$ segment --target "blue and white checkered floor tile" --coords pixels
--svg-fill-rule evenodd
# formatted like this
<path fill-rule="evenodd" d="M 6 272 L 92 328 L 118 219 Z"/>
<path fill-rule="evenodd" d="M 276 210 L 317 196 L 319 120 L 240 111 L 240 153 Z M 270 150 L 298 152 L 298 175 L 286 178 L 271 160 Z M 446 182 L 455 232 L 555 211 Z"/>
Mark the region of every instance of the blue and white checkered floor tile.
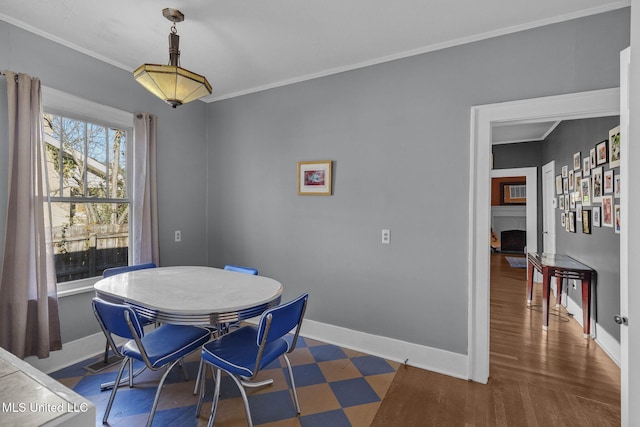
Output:
<path fill-rule="evenodd" d="M 273 385 L 247 391 L 254 424 L 262 427 L 369 426 L 400 364 L 355 351 L 301 337 L 295 350 L 289 356 L 294 372 L 302 413 L 297 415 L 289 390 L 285 364 L 279 360 L 273 363 L 259 374 L 257 380 L 273 378 Z M 199 418 L 194 415 L 198 396 L 193 396 L 194 378 L 196 378 L 200 354 L 196 352 L 184 360 L 190 381 L 185 381 L 180 368 L 176 367 L 168 377 L 161 395 L 153 426 L 205 426 L 210 413 L 213 385 L 210 374 L 207 376 L 205 401 Z M 161 372 L 151 372 L 147 370 L 135 379 L 134 388 L 122 387 L 118 390 L 109 419 L 109 425 L 121 427 L 145 425 Z M 96 405 L 96 426 L 102 426 L 102 417 L 111 391 L 100 392 L 100 384 L 114 379 L 117 372 L 117 365 L 97 373 L 88 372 L 84 367 L 94 362 L 95 358 L 55 372 L 51 376 L 90 400 Z M 223 374 L 221 388 L 221 396 L 215 425 L 221 427 L 246 426 L 246 418 L 240 394 L 232 380 Z"/>

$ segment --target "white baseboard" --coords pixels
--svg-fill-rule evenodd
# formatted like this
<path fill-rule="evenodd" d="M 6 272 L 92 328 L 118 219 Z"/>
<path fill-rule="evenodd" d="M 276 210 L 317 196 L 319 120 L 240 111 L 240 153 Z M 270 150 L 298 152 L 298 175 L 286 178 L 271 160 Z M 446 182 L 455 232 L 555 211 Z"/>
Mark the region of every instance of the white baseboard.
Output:
<path fill-rule="evenodd" d="M 380 357 L 423 369 L 463 379 L 468 379 L 468 364 L 466 355 L 451 352 L 411 343 L 391 338 L 374 335 L 305 319 L 301 332 L 303 336 Z"/>
<path fill-rule="evenodd" d="M 621 351 L 619 342 L 603 328 L 598 325 L 592 317 L 591 322 L 592 328 L 591 335 L 593 339 L 613 361 L 620 368 Z M 563 293 L 563 297 L 567 303 L 566 307 L 568 312 L 573 314 L 573 318 L 582 328 L 583 324 L 583 313 L 581 305 L 575 303 L 572 299 L 567 297 L 565 293 Z"/>
<path fill-rule="evenodd" d="M 49 357 L 44 359 L 39 359 L 35 356 L 31 356 L 23 359 L 28 363 L 42 372 L 49 374 L 61 369 L 83 361 L 87 359 L 104 353 L 106 340 L 104 334 L 101 332 L 63 344 L 62 350 L 51 352 Z M 115 341 L 118 345 L 123 344 L 126 340 Z"/>
<path fill-rule="evenodd" d="M 385 337 L 378 336 L 318 322 L 306 319 L 303 324 L 301 335 L 313 339 L 347 348 L 424 369 L 467 380 L 467 356 Z M 64 344 L 62 350 L 53 352 L 47 359 L 39 359 L 34 356 L 24 360 L 41 371 L 47 373 L 51 373 L 102 353 L 105 345 L 105 339 L 102 332 Z"/>

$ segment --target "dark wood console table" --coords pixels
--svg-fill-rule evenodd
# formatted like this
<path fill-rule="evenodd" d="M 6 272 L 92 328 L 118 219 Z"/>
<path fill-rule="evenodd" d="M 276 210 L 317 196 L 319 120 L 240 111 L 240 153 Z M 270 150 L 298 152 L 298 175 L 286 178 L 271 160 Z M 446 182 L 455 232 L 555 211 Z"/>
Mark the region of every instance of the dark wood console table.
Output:
<path fill-rule="evenodd" d="M 528 253 L 528 259 L 527 304 L 530 305 L 532 301 L 533 291 L 533 281 L 534 269 L 540 271 L 543 277 L 543 289 L 542 293 L 543 297 L 543 330 L 547 330 L 549 321 L 549 296 L 550 292 L 551 278 L 554 277 L 561 279 L 570 279 L 581 280 L 582 286 L 582 297 L 583 327 L 584 337 L 588 339 L 590 332 L 591 294 L 591 280 L 595 273 L 593 269 L 565 255 L 542 253 Z"/>

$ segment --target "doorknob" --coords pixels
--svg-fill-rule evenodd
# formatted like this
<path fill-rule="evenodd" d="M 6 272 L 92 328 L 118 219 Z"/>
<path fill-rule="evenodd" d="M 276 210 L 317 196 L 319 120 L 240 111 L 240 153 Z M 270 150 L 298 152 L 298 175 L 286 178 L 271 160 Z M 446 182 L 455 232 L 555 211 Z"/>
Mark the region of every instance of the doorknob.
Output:
<path fill-rule="evenodd" d="M 622 325 L 620 324 L 628 325 L 628 318 L 623 316 L 617 315 L 614 316 L 614 320 L 617 324 Z"/>

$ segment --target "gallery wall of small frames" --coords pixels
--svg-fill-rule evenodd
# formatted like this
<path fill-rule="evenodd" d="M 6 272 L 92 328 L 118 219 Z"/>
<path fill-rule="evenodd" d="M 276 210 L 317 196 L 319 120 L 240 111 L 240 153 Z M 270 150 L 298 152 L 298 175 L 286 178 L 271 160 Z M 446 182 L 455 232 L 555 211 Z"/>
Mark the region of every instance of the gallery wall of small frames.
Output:
<path fill-rule="evenodd" d="M 619 126 L 610 130 L 608 139 L 598 143 L 587 153 L 576 152 L 570 164 L 562 166 L 560 174 L 556 176 L 556 187 L 557 201 L 556 206 L 561 210 L 561 224 L 568 233 L 576 233 L 580 229 L 583 234 L 591 234 L 593 227 L 610 227 L 616 233 L 620 233 L 620 176 L 619 172 L 620 160 L 620 130 Z"/>

